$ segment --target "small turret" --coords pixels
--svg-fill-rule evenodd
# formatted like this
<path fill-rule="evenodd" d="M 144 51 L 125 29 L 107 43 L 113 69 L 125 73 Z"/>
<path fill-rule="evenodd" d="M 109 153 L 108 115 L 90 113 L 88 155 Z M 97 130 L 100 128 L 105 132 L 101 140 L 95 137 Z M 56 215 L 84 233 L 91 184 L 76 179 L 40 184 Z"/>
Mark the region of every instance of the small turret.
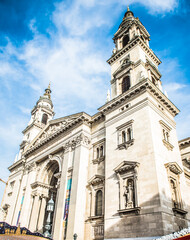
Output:
<path fill-rule="evenodd" d="M 16 161 L 20 160 L 22 157 L 22 153 L 28 145 L 37 135 L 46 125 L 53 117 L 55 113 L 54 114 L 53 104 L 51 98 L 51 92 L 50 83 L 46 89 L 45 88 L 45 93 L 41 96 L 34 107 L 31 112 L 31 118 L 29 122 L 27 127 L 24 129 L 22 133 L 24 134 L 22 143 L 20 145 L 20 151 L 18 157 L 14 160 Z"/>
<path fill-rule="evenodd" d="M 127 10 L 124 16 L 123 20 L 126 19 L 130 19 L 134 18 L 134 15 L 132 11 L 131 12 L 128 5 Z"/>
<path fill-rule="evenodd" d="M 51 93 L 50 84 L 49 82 L 48 88 L 45 89 L 45 91 L 44 96 L 48 96 L 49 99 L 51 99 Z"/>

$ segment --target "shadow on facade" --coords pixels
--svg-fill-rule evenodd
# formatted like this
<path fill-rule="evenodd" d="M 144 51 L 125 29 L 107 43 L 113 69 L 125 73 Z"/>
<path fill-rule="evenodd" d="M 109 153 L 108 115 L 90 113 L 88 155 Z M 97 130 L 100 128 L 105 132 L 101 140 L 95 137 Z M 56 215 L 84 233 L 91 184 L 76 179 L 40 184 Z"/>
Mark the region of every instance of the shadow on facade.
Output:
<path fill-rule="evenodd" d="M 183 209 L 189 209 L 190 206 L 183 206 L 183 204 L 175 205 L 170 198 L 169 200 L 163 192 L 161 195 L 156 195 L 149 200 L 144 202 L 140 205 L 138 209 L 133 208 L 129 209 L 118 209 L 117 212 L 105 220 L 105 228 L 104 237 L 105 239 L 114 238 L 126 238 L 149 237 L 154 237 L 166 235 L 180 230 L 188 226 L 189 214 Z"/>

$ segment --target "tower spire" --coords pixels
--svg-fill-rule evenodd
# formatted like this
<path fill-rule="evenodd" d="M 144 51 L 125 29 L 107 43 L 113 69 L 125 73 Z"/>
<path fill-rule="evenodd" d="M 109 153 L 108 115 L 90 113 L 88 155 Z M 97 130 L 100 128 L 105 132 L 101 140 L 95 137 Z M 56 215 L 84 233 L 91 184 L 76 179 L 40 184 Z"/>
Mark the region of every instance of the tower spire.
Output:
<path fill-rule="evenodd" d="M 132 19 L 130 18 L 134 18 L 134 15 L 132 11 L 130 9 L 128 4 L 127 9 L 127 10 L 124 16 L 124 20 L 126 18 Z"/>
<path fill-rule="evenodd" d="M 51 92 L 52 92 L 50 87 L 51 83 L 50 81 L 49 84 L 47 88 L 45 90 L 44 96 L 47 96 L 50 100 L 51 98 Z"/>

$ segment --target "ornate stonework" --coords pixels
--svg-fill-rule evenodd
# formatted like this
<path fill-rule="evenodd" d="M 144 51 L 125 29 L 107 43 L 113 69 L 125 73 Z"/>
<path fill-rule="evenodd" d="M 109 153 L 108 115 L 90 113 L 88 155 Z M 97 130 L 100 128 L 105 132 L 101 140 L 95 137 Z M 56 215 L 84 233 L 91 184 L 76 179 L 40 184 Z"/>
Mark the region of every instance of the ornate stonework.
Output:
<path fill-rule="evenodd" d="M 178 108 L 173 104 L 163 92 L 161 77 L 158 66 L 161 62 L 149 46 L 150 35 L 140 21 L 128 8 L 118 29 L 113 38 L 115 46 L 112 57 L 107 61 L 111 67 L 111 97 L 109 93 L 106 103 L 98 109 L 97 113 L 92 116 L 82 112 L 52 120 L 54 113 L 50 85 L 45 91 L 44 95 L 40 97 L 31 113 L 31 119 L 24 131 L 19 154 L 14 163 L 9 167 L 10 175 L 2 202 L 4 221 L 13 225 L 26 226 L 30 231 L 44 233 L 44 226 L 51 233 L 54 240 L 70 240 L 77 236 L 78 240 L 129 239 L 152 239 L 175 231 L 190 224 L 190 138 L 180 141 L 178 146 L 175 122 L 174 118 L 179 112 Z"/>

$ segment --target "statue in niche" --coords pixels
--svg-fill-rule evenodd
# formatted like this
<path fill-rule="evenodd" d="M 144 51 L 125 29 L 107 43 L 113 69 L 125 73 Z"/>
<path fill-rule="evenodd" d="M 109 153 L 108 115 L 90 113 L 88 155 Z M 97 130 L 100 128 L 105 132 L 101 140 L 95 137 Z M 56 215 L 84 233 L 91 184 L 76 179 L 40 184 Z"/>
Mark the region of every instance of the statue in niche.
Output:
<path fill-rule="evenodd" d="M 177 195 L 176 188 L 175 184 L 173 180 L 171 180 L 170 183 L 171 187 L 171 191 L 172 199 L 173 207 L 176 208 L 178 207 L 177 200 Z"/>
<path fill-rule="evenodd" d="M 131 180 L 128 180 L 126 186 L 124 186 L 125 188 L 124 192 L 125 202 L 125 207 L 128 208 L 134 208 L 134 187 L 133 180 L 129 179 Z"/>

